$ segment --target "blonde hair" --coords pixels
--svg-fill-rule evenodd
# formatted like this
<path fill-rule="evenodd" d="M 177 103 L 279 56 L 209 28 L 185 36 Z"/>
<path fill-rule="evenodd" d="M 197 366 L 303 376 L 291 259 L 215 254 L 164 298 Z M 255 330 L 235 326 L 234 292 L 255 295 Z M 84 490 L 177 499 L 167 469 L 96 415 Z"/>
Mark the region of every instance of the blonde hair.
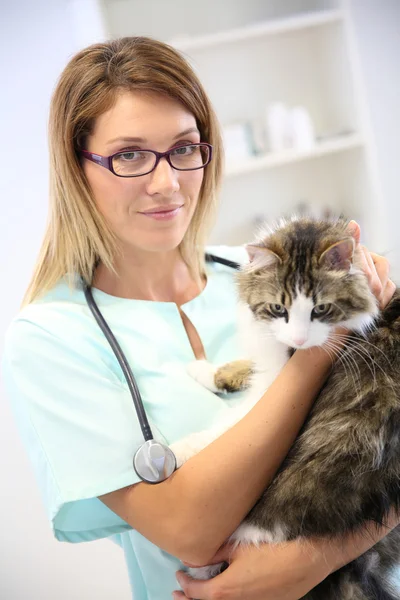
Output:
<path fill-rule="evenodd" d="M 195 116 L 202 140 L 214 146 L 213 161 L 206 167 L 196 209 L 180 248 L 183 258 L 196 278 L 204 272 L 204 246 L 215 215 L 217 196 L 221 178 L 222 146 L 218 122 L 209 100 L 200 82 L 187 62 L 176 50 L 164 43 L 145 37 L 127 37 L 92 45 L 77 53 L 69 62 L 61 75 L 51 100 L 49 121 L 50 181 L 50 200 L 48 224 L 33 275 L 22 304 L 29 304 L 48 291 L 64 276 L 70 276 L 70 286 L 76 273 L 87 282 L 91 282 L 95 266 L 99 261 L 114 272 L 113 260 L 118 250 L 116 237 L 98 209 L 89 185 L 80 164 L 78 150 L 92 130 L 97 117 L 112 107 L 120 91 L 145 91 L 167 95 L 183 105 Z"/>

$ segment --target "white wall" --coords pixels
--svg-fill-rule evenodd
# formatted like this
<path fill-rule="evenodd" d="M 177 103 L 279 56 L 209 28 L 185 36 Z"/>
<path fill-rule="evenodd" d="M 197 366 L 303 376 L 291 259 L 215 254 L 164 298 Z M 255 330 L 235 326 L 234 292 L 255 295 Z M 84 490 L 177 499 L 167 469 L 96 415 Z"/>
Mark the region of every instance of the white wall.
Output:
<path fill-rule="evenodd" d="M 360 64 L 368 103 L 382 189 L 388 220 L 388 233 L 387 246 L 378 250 L 387 255 L 393 266 L 393 274 L 396 278 L 396 282 L 400 286 L 400 237 L 399 233 L 400 217 L 400 171 L 399 167 L 400 145 L 400 71 L 398 58 L 400 54 L 400 0 L 349 0 L 349 3 L 360 60 Z"/>
<path fill-rule="evenodd" d="M 44 229 L 47 211 L 47 148 L 46 133 L 49 98 L 56 79 L 71 55 L 78 49 L 68 0 L 20 0 L 16 2 L 0 0 L 0 32 L 2 64 L 0 84 L 0 120 L 1 124 L 0 165 L 0 274 L 2 285 L 0 324 L 1 347 L 6 327 L 17 310 L 31 274 Z M 53 539 L 28 461 L 17 434 L 8 404 L 1 389 L 0 416 L 0 598 L 7 600 L 86 600 L 90 598 L 128 600 L 131 596 L 122 550 L 107 540 L 77 545 L 60 544 Z M 80 41 L 86 32 L 79 32 Z M 25 165 L 21 171 L 22 157 Z"/>
<path fill-rule="evenodd" d="M 47 152 L 46 137 L 47 115 L 50 94 L 59 73 L 73 52 L 84 43 L 89 43 L 94 31 L 82 29 L 76 37 L 67 0 L 20 0 L 7 3 L 1 0 L 0 25 L 1 54 L 3 58 L 0 101 L 1 140 L 0 149 L 0 272 L 2 287 L 0 322 L 0 339 L 18 307 L 30 276 L 44 229 L 47 211 Z M 106 541 L 75 545 L 59 544 L 52 539 L 27 458 L 22 448 L 7 404 L 1 391 L 0 416 L 0 479 L 2 483 L 0 495 L 0 597 L 9 600 L 85 600 L 89 598 L 127 600 L 130 596 L 127 576 L 120 549 Z M 395 241 L 400 239 L 397 229 L 400 218 L 398 148 L 400 137 L 400 120 L 398 112 L 400 105 L 398 58 L 400 54 L 400 2 L 396 0 L 351 0 L 376 145 L 384 195 L 393 216 L 388 247 L 395 261 L 399 262 L 399 250 L 394 254 Z M 24 157 L 26 165 L 21 173 L 19 157 Z M 99 27 L 88 18 L 88 26 Z M 76 9 L 83 0 L 73 2 Z"/>

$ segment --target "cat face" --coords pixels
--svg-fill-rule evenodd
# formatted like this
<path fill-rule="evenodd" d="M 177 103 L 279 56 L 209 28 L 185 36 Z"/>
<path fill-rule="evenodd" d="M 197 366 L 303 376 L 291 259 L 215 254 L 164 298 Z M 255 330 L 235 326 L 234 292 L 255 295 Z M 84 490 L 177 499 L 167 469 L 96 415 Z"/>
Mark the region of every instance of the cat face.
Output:
<path fill-rule="evenodd" d="M 362 330 L 371 324 L 377 312 L 376 300 L 369 288 L 367 280 L 361 270 L 360 251 L 355 249 L 355 242 L 346 232 L 346 223 L 342 221 L 333 223 L 308 219 L 298 219 L 282 226 L 256 244 L 248 246 L 250 262 L 238 276 L 239 292 L 242 301 L 247 303 L 266 335 L 273 335 L 281 342 L 293 348 L 306 348 L 324 343 L 335 326 L 342 325 L 354 330 Z"/>

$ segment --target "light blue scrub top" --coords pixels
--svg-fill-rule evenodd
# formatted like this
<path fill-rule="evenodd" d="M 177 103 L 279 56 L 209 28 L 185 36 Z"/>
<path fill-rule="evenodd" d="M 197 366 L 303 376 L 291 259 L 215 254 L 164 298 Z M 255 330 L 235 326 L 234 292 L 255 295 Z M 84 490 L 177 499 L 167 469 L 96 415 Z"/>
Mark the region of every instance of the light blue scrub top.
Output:
<path fill-rule="evenodd" d="M 97 497 L 140 481 L 132 466 L 132 457 L 143 439 L 127 384 L 116 358 L 88 308 L 82 288 L 70 289 L 64 280 L 41 299 L 25 307 L 10 325 L 6 337 L 3 365 L 4 382 L 20 434 L 32 462 L 55 537 L 60 541 L 83 542 L 111 536 L 124 549 L 134 600 L 158 600 L 169 598 L 173 590 L 179 589 L 174 573 L 183 566 L 179 560 L 151 543 L 105 506 Z M 219 414 L 240 402 L 241 394 L 218 396 L 205 389 L 187 374 L 185 366 L 195 358 L 176 305 L 172 303 L 117 298 L 94 288 L 94 298 L 126 355 L 137 381 L 155 438 L 171 443 L 192 432 L 207 428 Z M 200 334 L 208 360 L 216 364 L 240 358 L 236 327 L 236 292 L 233 268 L 211 263 L 208 268 L 207 284 L 201 294 L 181 307 Z M 207 249 L 216 255 L 240 262 L 245 262 L 245 248 L 220 246 Z"/>

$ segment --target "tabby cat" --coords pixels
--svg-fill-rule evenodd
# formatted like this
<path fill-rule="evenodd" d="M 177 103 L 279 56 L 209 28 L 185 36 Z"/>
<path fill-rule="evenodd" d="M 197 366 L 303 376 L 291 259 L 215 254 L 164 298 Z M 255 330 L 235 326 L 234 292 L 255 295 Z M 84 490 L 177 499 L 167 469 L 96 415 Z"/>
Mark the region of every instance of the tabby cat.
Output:
<path fill-rule="evenodd" d="M 330 221 L 299 218 L 282 224 L 248 249 L 250 260 L 238 273 L 239 308 L 244 354 L 248 360 L 217 367 L 201 360 L 190 365 L 190 372 L 201 383 L 216 392 L 249 388 L 240 407 L 231 409 L 229 422 L 219 422 L 210 430 L 193 434 L 171 446 L 180 464 L 199 451 L 234 424 L 257 402 L 295 350 L 318 345 L 330 352 L 341 338 L 334 330 L 338 324 L 350 328 L 351 333 L 323 388 L 319 394 L 300 433 L 275 477 L 243 522 L 230 538 L 238 543 L 280 542 L 300 537 L 337 536 L 362 528 L 365 521 L 384 522 L 390 507 L 400 508 L 400 289 L 387 306 L 381 313 L 360 266 L 361 251 L 348 231 L 345 220 Z M 396 527 L 381 541 L 359 558 L 332 574 L 304 597 L 308 600 L 392 600 L 400 598 L 400 588 L 396 589 L 392 582 L 394 568 L 400 565 L 400 527 Z M 223 566 L 192 570 L 193 577 L 207 578 L 216 574 Z"/>

